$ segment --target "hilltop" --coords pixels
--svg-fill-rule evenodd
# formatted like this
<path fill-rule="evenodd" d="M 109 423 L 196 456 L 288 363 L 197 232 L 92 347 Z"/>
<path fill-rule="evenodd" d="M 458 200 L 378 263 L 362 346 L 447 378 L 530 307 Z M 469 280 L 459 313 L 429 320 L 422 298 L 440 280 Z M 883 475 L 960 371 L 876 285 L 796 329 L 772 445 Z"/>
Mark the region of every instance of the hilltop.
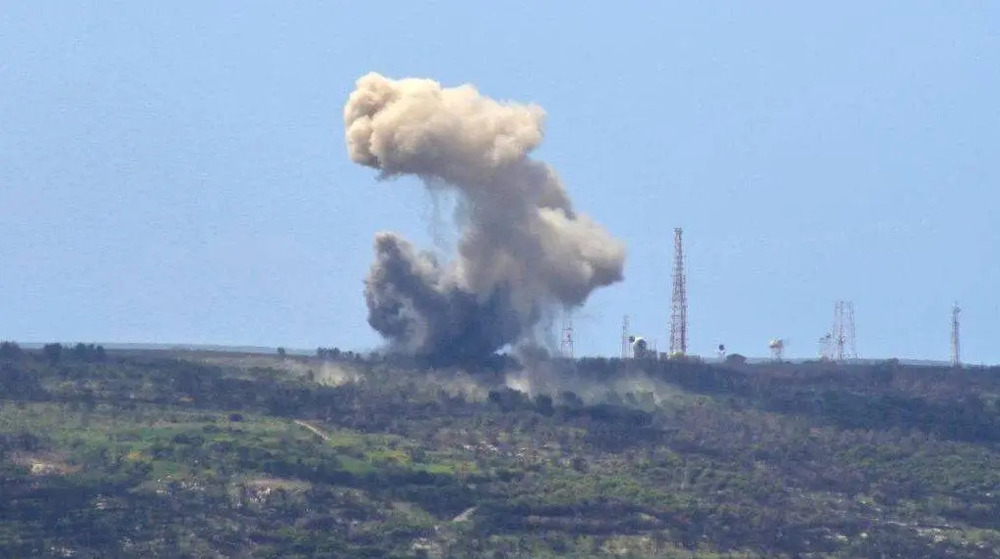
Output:
<path fill-rule="evenodd" d="M 861 364 L 801 363 L 736 365 L 606 359 L 541 362 L 526 368 L 503 358 L 483 367 L 432 369 L 395 359 L 325 351 L 323 357 L 212 351 L 82 348 L 23 349 L 7 343 L 0 356 L 0 557 L 877 557 L 995 557 L 1000 549 L 1000 448 L 1000 368 L 911 367 L 894 361 Z"/>

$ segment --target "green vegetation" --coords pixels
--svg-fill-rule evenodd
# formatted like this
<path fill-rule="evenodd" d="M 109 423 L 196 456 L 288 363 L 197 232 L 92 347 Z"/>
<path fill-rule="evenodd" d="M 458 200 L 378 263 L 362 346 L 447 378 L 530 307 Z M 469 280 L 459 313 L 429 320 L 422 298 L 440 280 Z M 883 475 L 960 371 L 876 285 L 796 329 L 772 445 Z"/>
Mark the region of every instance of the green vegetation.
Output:
<path fill-rule="evenodd" d="M 257 558 L 356 557 L 816 557 L 997 557 L 1000 543 L 1000 369 L 953 370 L 905 367 L 896 363 L 843 367 L 824 364 L 717 367 L 691 362 L 646 363 L 599 359 L 550 364 L 559 389 L 532 397 L 503 387 L 505 361 L 473 373 L 422 370 L 412 364 L 325 349 L 310 358 L 289 355 L 249 356 L 187 352 L 108 352 L 97 346 L 51 344 L 32 352 L 4 342 L 0 347 L 0 557 L 234 557 Z"/>

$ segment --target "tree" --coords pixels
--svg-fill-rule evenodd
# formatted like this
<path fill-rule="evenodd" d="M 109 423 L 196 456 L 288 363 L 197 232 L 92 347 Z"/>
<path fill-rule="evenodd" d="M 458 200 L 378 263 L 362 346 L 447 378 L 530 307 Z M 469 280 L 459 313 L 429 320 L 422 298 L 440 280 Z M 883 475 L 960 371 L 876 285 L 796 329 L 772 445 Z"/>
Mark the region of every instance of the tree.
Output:
<path fill-rule="evenodd" d="M 19 345 L 13 342 L 5 341 L 0 344 L 0 358 L 11 359 L 19 359 L 23 353 Z"/>
<path fill-rule="evenodd" d="M 45 357 L 51 364 L 55 364 L 59 362 L 61 358 L 63 348 L 61 344 L 57 343 L 52 343 L 43 345 L 42 352 Z"/>

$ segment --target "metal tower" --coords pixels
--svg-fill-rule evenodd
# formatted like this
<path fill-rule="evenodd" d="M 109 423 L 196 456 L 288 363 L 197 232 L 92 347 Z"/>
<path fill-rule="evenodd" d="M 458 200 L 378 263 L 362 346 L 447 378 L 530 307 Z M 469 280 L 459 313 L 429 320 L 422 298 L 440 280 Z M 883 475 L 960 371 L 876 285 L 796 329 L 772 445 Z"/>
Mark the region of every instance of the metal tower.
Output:
<path fill-rule="evenodd" d="M 833 359 L 832 351 L 833 351 L 833 333 L 828 333 L 819 339 L 819 356 L 821 360 L 828 361 Z"/>
<path fill-rule="evenodd" d="M 571 311 L 567 310 L 564 316 L 564 320 L 562 332 L 560 351 L 563 358 L 574 359 L 574 345 L 573 330 L 572 315 Z"/>
<path fill-rule="evenodd" d="M 833 359 L 838 362 L 847 359 L 858 359 L 857 351 L 853 302 L 847 301 L 836 301 L 835 306 L 835 312 L 833 326 L 831 333 L 833 349 Z"/>
<path fill-rule="evenodd" d="M 630 328 L 628 315 L 624 315 L 622 323 L 621 342 L 621 359 L 628 359 L 631 355 L 631 343 L 629 330 Z"/>
<path fill-rule="evenodd" d="M 953 366 L 957 367 L 961 367 L 960 350 L 960 333 L 959 314 L 961 310 L 956 301 L 953 307 L 952 314 L 951 344 L 952 362 Z"/>
<path fill-rule="evenodd" d="M 670 356 L 684 356 L 687 352 L 687 312 L 686 275 L 684 269 L 684 260 L 681 228 L 674 228 L 674 237 L 673 285 L 670 334 Z"/>

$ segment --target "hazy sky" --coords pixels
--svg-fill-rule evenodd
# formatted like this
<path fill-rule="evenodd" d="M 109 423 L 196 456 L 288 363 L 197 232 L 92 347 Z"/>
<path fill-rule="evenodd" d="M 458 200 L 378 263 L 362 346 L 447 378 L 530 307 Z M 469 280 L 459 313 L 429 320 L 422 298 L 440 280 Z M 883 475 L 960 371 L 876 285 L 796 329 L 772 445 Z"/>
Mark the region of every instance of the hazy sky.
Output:
<path fill-rule="evenodd" d="M 785 337 L 789 356 L 815 356 L 818 338 L 830 327 L 835 299 L 853 300 L 862 356 L 948 359 L 952 301 L 962 305 L 963 356 L 970 362 L 1000 362 L 1000 234 L 997 222 L 1000 176 L 1000 6 L 993 2 L 845 2 L 818 9 L 814 3 L 628 3 L 456 2 L 5 2 L 0 17 L 0 338 L 33 341 L 173 342 L 374 348 L 380 340 L 368 326 L 362 291 L 376 231 L 391 228 L 430 246 L 433 203 L 415 182 L 377 183 L 371 170 L 350 163 L 344 146 L 342 108 L 358 77 L 372 70 L 393 77 L 430 77 L 449 85 L 473 82 L 485 95 L 540 104 L 548 113 L 546 138 L 537 155 L 559 170 L 579 210 L 590 214 L 628 244 L 625 283 L 599 291 L 575 318 L 577 353 L 617 354 L 622 314 L 630 314 L 636 331 L 667 346 L 673 226 L 684 226 L 688 253 L 691 350 L 710 355 L 719 342 L 742 354 L 764 355 L 768 338 Z"/>

